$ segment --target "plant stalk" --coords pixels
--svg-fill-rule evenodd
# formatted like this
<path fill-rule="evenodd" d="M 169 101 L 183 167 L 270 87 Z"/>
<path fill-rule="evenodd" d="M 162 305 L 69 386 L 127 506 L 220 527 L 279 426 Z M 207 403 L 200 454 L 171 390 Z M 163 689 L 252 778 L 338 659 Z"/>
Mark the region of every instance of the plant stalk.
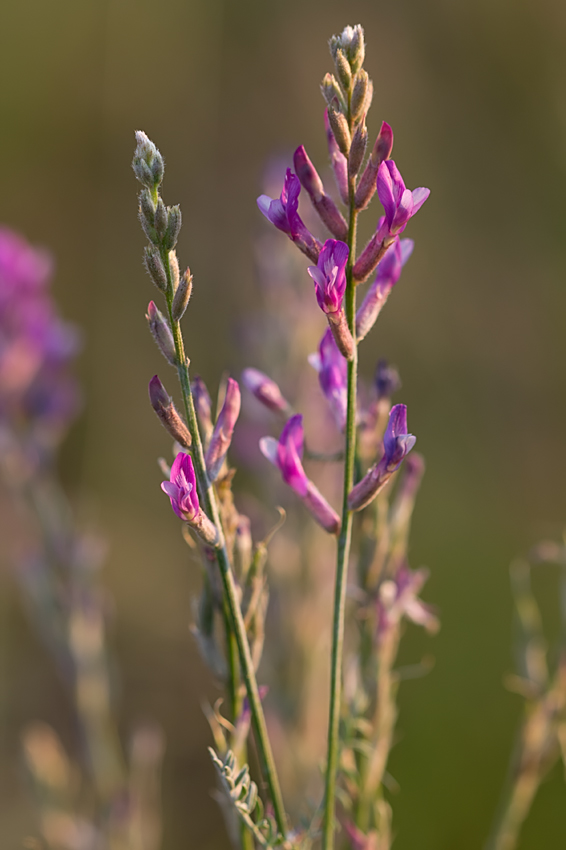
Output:
<path fill-rule="evenodd" d="M 352 360 L 348 361 L 347 382 L 347 411 L 345 435 L 343 508 L 341 529 L 338 541 L 331 659 L 330 700 L 323 831 L 323 850 L 333 850 L 335 833 L 335 809 L 336 781 L 339 762 L 339 727 L 342 685 L 343 650 L 348 561 L 350 552 L 352 527 L 352 513 L 348 507 L 348 496 L 353 486 L 356 453 L 357 361 L 356 324 L 356 294 L 353 267 L 355 260 L 357 213 L 355 209 L 355 177 L 349 177 L 349 215 L 348 238 L 349 255 L 346 269 L 347 285 L 345 295 L 345 310 L 349 328 L 354 340 L 354 354 Z"/>
<path fill-rule="evenodd" d="M 269 739 L 244 622 L 238 599 L 238 594 L 226 547 L 215 491 L 209 479 L 191 390 L 188 364 L 179 322 L 174 321 L 172 315 L 172 297 L 171 274 L 168 253 L 162 249 L 161 253 L 168 279 L 167 306 L 176 350 L 178 374 L 188 426 L 192 439 L 192 456 L 201 499 L 205 511 L 218 530 L 220 543 L 215 550 L 229 616 L 231 630 L 236 640 L 241 667 L 249 701 L 255 738 L 260 762 L 271 800 L 278 829 L 286 837 L 287 825 L 280 787 Z"/>

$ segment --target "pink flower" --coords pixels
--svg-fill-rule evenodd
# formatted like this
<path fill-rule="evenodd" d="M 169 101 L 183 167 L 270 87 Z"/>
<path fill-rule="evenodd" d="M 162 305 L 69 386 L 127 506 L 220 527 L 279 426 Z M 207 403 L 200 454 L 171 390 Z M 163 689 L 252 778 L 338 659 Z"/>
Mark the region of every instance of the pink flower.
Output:
<path fill-rule="evenodd" d="M 345 271 L 350 249 L 345 243 L 334 239 L 327 239 L 321 251 L 316 266 L 310 266 L 307 270 L 314 283 L 317 302 L 324 313 L 336 313 L 342 309 L 343 298 L 346 288 L 346 275 Z"/>
<path fill-rule="evenodd" d="M 304 444 L 304 434 L 302 422 L 302 415 L 296 414 L 289 419 L 284 428 L 278 441 L 271 437 L 265 437 L 260 440 L 260 449 L 266 458 L 281 470 L 283 479 L 297 494 L 316 520 L 328 533 L 337 534 L 340 527 L 340 521 L 338 516 L 310 479 L 306 475 L 302 463 Z"/>
<path fill-rule="evenodd" d="M 162 482 L 161 489 L 169 496 L 172 508 L 180 519 L 190 523 L 198 516 L 200 508 L 196 485 L 196 479 L 191 456 L 181 452 L 176 457 L 171 468 L 170 480 Z"/>

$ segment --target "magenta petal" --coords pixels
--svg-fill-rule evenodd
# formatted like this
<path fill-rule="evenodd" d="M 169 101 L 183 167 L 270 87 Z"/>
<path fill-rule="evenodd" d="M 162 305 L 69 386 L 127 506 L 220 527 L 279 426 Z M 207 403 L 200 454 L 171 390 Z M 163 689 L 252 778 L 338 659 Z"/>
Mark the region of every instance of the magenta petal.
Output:
<path fill-rule="evenodd" d="M 308 481 L 301 462 L 303 450 L 303 435 L 302 416 L 298 414 L 289 419 L 282 432 L 278 447 L 278 464 L 285 482 L 302 497 L 307 493 Z"/>
<path fill-rule="evenodd" d="M 387 222 L 391 227 L 396 210 L 396 205 L 391 176 L 387 166 L 388 161 L 381 163 L 378 170 L 377 181 L 377 190 L 379 199 L 384 209 Z"/>

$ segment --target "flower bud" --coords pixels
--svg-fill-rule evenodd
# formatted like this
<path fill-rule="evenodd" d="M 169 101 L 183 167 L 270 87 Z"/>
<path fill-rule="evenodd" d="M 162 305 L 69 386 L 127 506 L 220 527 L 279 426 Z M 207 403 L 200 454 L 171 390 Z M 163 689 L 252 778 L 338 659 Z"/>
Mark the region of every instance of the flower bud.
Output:
<path fill-rule="evenodd" d="M 253 368 L 245 368 L 242 373 L 242 379 L 246 387 L 261 403 L 274 412 L 286 412 L 290 411 L 290 405 L 282 394 L 278 385 L 269 377 L 260 371 Z"/>
<path fill-rule="evenodd" d="M 352 74 L 349 62 L 343 50 L 339 48 L 336 52 L 335 61 L 336 69 L 338 76 L 340 82 L 346 92 L 349 91 L 352 80 Z"/>
<path fill-rule="evenodd" d="M 165 428 L 171 437 L 175 440 L 184 448 L 190 448 L 192 441 L 191 436 L 187 426 L 179 414 L 172 400 L 157 375 L 151 379 L 149 386 L 149 394 L 151 403 L 154 410 Z"/>
<path fill-rule="evenodd" d="M 349 169 L 349 173 L 352 177 L 357 174 L 363 161 L 367 144 L 368 135 L 364 119 L 357 127 L 353 135 L 348 164 Z"/>
<path fill-rule="evenodd" d="M 191 387 L 194 403 L 205 444 L 207 443 L 210 438 L 213 428 L 211 413 L 211 399 L 205 383 L 200 376 L 196 376 L 191 383 Z"/>
<path fill-rule="evenodd" d="M 139 202 L 138 215 L 143 231 L 150 242 L 155 245 L 159 245 L 159 239 L 154 226 L 155 209 L 149 190 L 142 190 L 139 197 Z"/>
<path fill-rule="evenodd" d="M 152 300 L 148 306 L 148 312 L 146 316 L 150 330 L 158 347 L 161 352 L 171 365 L 176 366 L 177 360 L 174 342 L 171 330 L 164 316 L 158 309 Z"/>
<path fill-rule="evenodd" d="M 355 349 L 355 344 L 351 333 L 348 324 L 344 310 L 342 309 L 334 313 L 327 313 L 328 323 L 339 351 L 348 360 L 352 360 Z"/>
<path fill-rule="evenodd" d="M 348 228 L 347 223 L 330 196 L 325 194 L 322 182 L 317 172 L 305 151 L 304 146 L 300 146 L 294 153 L 294 166 L 301 183 L 306 190 L 316 211 L 325 225 L 335 237 L 341 240 L 347 240 Z"/>
<path fill-rule="evenodd" d="M 169 250 L 173 249 L 176 245 L 182 222 L 180 206 L 176 205 L 168 208 L 168 217 L 167 228 L 163 240 L 163 244 L 166 249 Z"/>
<path fill-rule="evenodd" d="M 167 210 L 161 198 L 159 198 L 156 207 L 154 218 L 154 225 L 160 239 L 163 239 L 167 225 Z"/>
<path fill-rule="evenodd" d="M 321 86 L 321 91 L 326 102 L 329 107 L 334 103 L 337 102 L 339 110 L 346 114 L 347 110 L 347 105 L 344 99 L 343 93 L 335 77 L 328 72 L 323 79 Z"/>
<path fill-rule="evenodd" d="M 352 117 L 355 121 L 365 110 L 367 113 L 367 108 L 365 108 L 366 101 L 369 85 L 369 77 L 366 71 L 362 68 L 356 76 L 353 89 L 350 108 Z"/>
<path fill-rule="evenodd" d="M 340 150 L 346 156 L 348 156 L 351 143 L 351 138 L 347 120 L 341 112 L 337 112 L 331 104 L 328 109 L 328 118 L 332 132 Z"/>
<path fill-rule="evenodd" d="M 356 191 L 355 201 L 357 210 L 364 209 L 368 205 L 376 190 L 376 181 L 379 168 L 382 162 L 389 158 L 391 154 L 393 145 L 393 131 L 388 123 L 383 121 L 380 131 L 373 148 L 365 170 L 361 178 Z"/>
<path fill-rule="evenodd" d="M 360 70 L 365 59 L 365 41 L 363 28 L 360 24 L 350 29 L 354 29 L 346 51 L 353 74 Z M 342 37 L 344 41 L 344 33 Z"/>
<path fill-rule="evenodd" d="M 324 188 L 319 175 L 307 154 L 305 148 L 301 145 L 294 153 L 293 161 L 296 174 L 304 188 L 312 199 L 319 199 L 324 192 Z"/>
<path fill-rule="evenodd" d="M 144 259 L 144 264 L 147 271 L 153 282 L 162 292 L 166 292 L 167 288 L 167 276 L 158 248 L 148 246 L 145 248 Z"/>
<path fill-rule="evenodd" d="M 173 250 L 168 253 L 169 264 L 171 276 L 171 284 L 173 293 L 175 293 L 179 285 L 180 274 L 179 265 L 178 259 L 175 251 Z"/>
<path fill-rule="evenodd" d="M 187 307 L 192 291 L 192 276 L 188 267 L 180 281 L 174 296 L 171 309 L 173 321 L 178 322 L 180 321 Z"/>
<path fill-rule="evenodd" d="M 239 415 L 241 404 L 241 397 L 238 383 L 229 377 L 227 384 L 225 400 L 217 420 L 206 455 L 206 466 L 211 482 L 216 479 L 221 469 L 231 442 L 234 428 Z"/>
<path fill-rule="evenodd" d="M 154 144 L 150 140 L 145 133 L 141 131 L 135 132 L 136 142 L 136 147 L 132 164 L 133 169 L 136 176 L 139 181 L 150 190 L 155 190 L 161 182 L 163 178 L 164 167 L 163 158 Z"/>

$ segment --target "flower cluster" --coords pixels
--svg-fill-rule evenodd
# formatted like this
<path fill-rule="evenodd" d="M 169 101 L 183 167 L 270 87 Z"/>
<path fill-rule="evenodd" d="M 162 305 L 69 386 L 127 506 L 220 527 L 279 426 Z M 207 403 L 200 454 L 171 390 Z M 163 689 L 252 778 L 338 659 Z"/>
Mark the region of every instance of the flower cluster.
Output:
<path fill-rule="evenodd" d="M 38 448 L 54 447 L 77 412 L 79 405 L 78 385 L 69 368 L 79 349 L 79 337 L 76 328 L 60 319 L 49 290 L 52 268 L 50 258 L 44 251 L 31 247 L 22 237 L 3 227 L 0 231 L 0 426 L 30 440 Z"/>

